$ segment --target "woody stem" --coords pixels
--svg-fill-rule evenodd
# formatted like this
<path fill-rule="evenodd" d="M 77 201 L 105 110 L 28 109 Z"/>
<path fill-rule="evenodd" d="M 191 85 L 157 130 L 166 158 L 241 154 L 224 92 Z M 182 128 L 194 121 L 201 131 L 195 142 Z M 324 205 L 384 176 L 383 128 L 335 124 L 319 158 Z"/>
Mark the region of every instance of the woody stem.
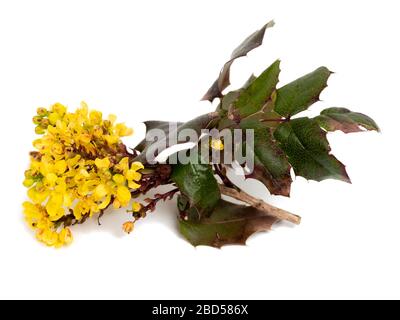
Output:
<path fill-rule="evenodd" d="M 239 191 L 235 189 L 230 188 L 223 185 L 219 185 L 220 190 L 222 194 L 243 202 L 259 210 L 263 211 L 269 215 L 278 219 L 288 221 L 298 225 L 301 221 L 301 217 L 297 215 L 271 205 L 263 201 L 252 196 L 241 190 Z"/>

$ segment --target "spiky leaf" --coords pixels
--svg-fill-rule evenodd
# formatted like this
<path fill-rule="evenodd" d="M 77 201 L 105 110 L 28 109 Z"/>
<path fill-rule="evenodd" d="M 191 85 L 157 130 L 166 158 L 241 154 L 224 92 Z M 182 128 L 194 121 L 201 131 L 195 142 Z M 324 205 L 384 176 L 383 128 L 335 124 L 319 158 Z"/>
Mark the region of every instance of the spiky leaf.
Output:
<path fill-rule="evenodd" d="M 312 104 L 319 100 L 320 93 L 327 85 L 327 81 L 331 73 L 326 67 L 320 67 L 314 71 L 284 86 L 277 90 L 277 96 L 275 104 L 275 111 L 285 117 L 289 117 L 307 109 Z"/>
<path fill-rule="evenodd" d="M 208 100 L 212 102 L 216 97 L 221 97 L 223 90 L 230 85 L 230 68 L 232 64 L 237 58 L 245 56 L 252 50 L 260 46 L 262 43 L 266 29 L 274 26 L 274 22 L 270 21 L 259 30 L 255 32 L 245 39 L 232 53 L 230 60 L 226 62 L 221 71 L 217 79 L 209 89 L 205 95 L 203 96 L 202 100 Z"/>
<path fill-rule="evenodd" d="M 319 124 L 315 119 L 303 118 L 299 118 L 280 124 L 274 134 L 275 138 L 279 141 L 281 147 L 285 152 L 288 157 L 290 163 L 293 167 L 296 175 L 302 176 L 308 179 L 319 181 L 331 178 L 351 182 L 343 164 L 330 154 L 331 150 L 326 136 L 326 132 L 320 128 Z"/>
<path fill-rule="evenodd" d="M 276 88 L 280 71 L 280 62 L 281 61 L 277 60 L 269 67 L 246 88 L 239 96 L 234 104 L 239 110 L 241 117 L 246 117 L 259 111 L 260 111 L 269 99 Z"/>
<path fill-rule="evenodd" d="M 218 248 L 224 245 L 233 244 L 237 244 L 244 245 L 249 236 L 256 232 L 269 230 L 273 224 L 278 220 L 268 215 L 264 212 L 251 207 L 248 207 L 231 203 L 223 200 L 220 200 L 210 216 L 203 218 L 199 221 L 186 220 L 182 219 L 179 220 L 179 229 L 183 236 L 194 246 L 203 245 L 212 246 Z"/>

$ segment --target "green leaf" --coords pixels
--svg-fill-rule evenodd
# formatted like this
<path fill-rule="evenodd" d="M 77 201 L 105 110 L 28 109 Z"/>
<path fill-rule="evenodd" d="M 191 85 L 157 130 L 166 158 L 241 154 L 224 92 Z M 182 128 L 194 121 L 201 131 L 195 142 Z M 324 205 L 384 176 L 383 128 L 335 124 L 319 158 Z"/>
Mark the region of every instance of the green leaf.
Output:
<path fill-rule="evenodd" d="M 240 95 L 242 91 L 242 89 L 238 89 L 240 90 L 231 91 L 226 94 L 221 100 L 221 102 L 218 107 L 219 108 L 223 110 L 228 111 L 229 109 L 238 98 Z"/>
<path fill-rule="evenodd" d="M 320 128 L 319 124 L 315 119 L 303 118 L 299 118 L 281 124 L 274 133 L 275 138 L 279 141 L 281 147 L 285 152 L 288 157 L 290 163 L 293 167 L 296 174 L 312 180 L 320 181 L 330 178 L 351 182 L 346 172 L 344 165 L 329 153 L 331 151 L 328 140 L 326 138 L 326 132 Z"/>
<path fill-rule="evenodd" d="M 274 22 L 271 21 L 266 24 L 259 30 L 255 32 L 249 36 L 232 52 L 230 60 L 225 63 L 218 77 L 201 100 L 208 100 L 211 102 L 216 98 L 222 96 L 222 91 L 230 85 L 230 68 L 234 61 L 238 58 L 245 56 L 252 50 L 258 47 L 262 44 L 264 36 L 266 29 L 274 26 Z"/>
<path fill-rule="evenodd" d="M 379 128 L 375 121 L 369 117 L 361 113 L 353 112 L 345 108 L 340 108 L 334 107 L 323 110 L 320 115 L 315 118 L 316 120 L 322 128 L 328 131 L 333 131 L 340 130 L 346 133 L 356 132 L 363 131 L 362 128 L 366 130 L 372 130 L 379 131 Z"/>
<path fill-rule="evenodd" d="M 208 215 L 215 206 L 221 197 L 220 191 L 211 166 L 207 164 L 198 164 L 191 163 L 187 164 L 180 164 L 174 165 L 171 177 L 173 181 L 177 186 L 182 194 L 187 198 L 189 207 L 195 210 L 194 218 L 200 219 L 204 215 Z"/>
<path fill-rule="evenodd" d="M 169 125 L 174 122 L 156 121 L 151 121 L 145 122 L 146 126 L 146 136 L 150 130 L 155 129 L 159 129 L 164 132 L 164 138 L 156 141 L 155 142 L 150 140 L 145 139 L 134 149 L 141 151 L 141 153 L 135 160 L 143 163 L 147 163 L 146 153 L 151 148 L 156 151 L 154 155 L 155 157 L 161 152 L 168 148 L 172 145 L 170 140 L 169 135 L 177 137 L 182 130 L 186 129 L 190 129 L 195 130 L 199 137 L 202 129 L 213 128 L 215 124 L 219 120 L 220 116 L 217 112 L 212 112 L 200 116 L 187 122 L 183 123 L 176 123 L 175 129 L 171 132 Z M 185 143 L 186 141 L 179 141 L 175 144 Z"/>
<path fill-rule="evenodd" d="M 266 103 L 270 98 L 275 89 L 277 84 L 280 71 L 280 62 L 281 61 L 277 60 L 269 67 L 258 77 L 241 93 L 234 105 L 239 109 L 241 117 L 245 117 L 255 113 L 261 110 Z"/>
<path fill-rule="evenodd" d="M 241 88 L 237 90 L 231 91 L 226 94 L 222 97 L 220 102 L 215 110 L 221 115 L 221 119 L 219 122 L 218 129 L 221 130 L 230 127 L 236 127 L 237 125 L 236 120 L 240 122 L 240 115 L 237 110 L 234 109 L 234 104 L 243 91 L 247 89 L 253 82 L 257 78 L 253 74 L 249 78 Z"/>
<path fill-rule="evenodd" d="M 194 221 L 182 219 L 179 220 L 179 229 L 183 236 L 194 246 L 203 245 L 212 246 L 218 248 L 230 244 L 237 244 L 244 245 L 249 236 L 256 232 L 269 230 L 273 224 L 278 220 L 255 208 L 235 204 L 222 200 L 220 200 L 212 213 L 209 217 L 203 218 L 199 221 Z"/>
<path fill-rule="evenodd" d="M 320 93 L 327 85 L 327 80 L 332 72 L 325 67 L 320 67 L 314 71 L 284 86 L 277 90 L 277 97 L 275 105 L 275 111 L 285 117 L 289 117 L 307 109 L 312 104 L 319 100 Z"/>
<path fill-rule="evenodd" d="M 290 188 L 292 180 L 290 174 L 290 165 L 285 154 L 279 146 L 272 134 L 272 129 L 260 121 L 256 118 L 252 119 L 248 118 L 241 122 L 241 129 L 254 129 L 254 169 L 252 173 L 246 176 L 246 178 L 253 178 L 259 180 L 267 187 L 271 194 L 289 196 L 290 194 Z"/>

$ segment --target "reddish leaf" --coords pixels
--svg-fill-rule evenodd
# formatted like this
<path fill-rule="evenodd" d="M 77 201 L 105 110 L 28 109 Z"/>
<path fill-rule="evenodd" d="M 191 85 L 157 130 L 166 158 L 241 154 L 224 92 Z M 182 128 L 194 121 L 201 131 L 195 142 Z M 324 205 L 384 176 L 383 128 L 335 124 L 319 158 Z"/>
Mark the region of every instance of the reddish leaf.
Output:
<path fill-rule="evenodd" d="M 270 21 L 259 30 L 255 32 L 245 39 L 240 46 L 237 47 L 232 53 L 230 60 L 226 62 L 221 71 L 217 79 L 209 89 L 205 95 L 203 96 L 202 100 L 208 100 L 211 102 L 216 98 L 222 96 L 222 91 L 230 85 L 230 68 L 232 64 L 237 58 L 245 56 L 252 50 L 258 47 L 262 44 L 264 36 L 266 29 L 274 26 L 274 22 Z"/>

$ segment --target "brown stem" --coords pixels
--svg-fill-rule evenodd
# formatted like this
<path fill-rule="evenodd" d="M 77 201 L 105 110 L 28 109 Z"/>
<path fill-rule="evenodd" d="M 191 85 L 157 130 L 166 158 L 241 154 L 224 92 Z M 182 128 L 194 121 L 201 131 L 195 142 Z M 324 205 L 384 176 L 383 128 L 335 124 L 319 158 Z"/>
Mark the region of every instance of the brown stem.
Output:
<path fill-rule="evenodd" d="M 222 172 L 224 171 L 223 167 L 219 164 L 214 164 L 213 167 L 214 167 L 214 171 L 221 179 L 224 185 L 231 188 L 234 188 L 234 186 L 232 182 L 227 178 L 226 173 Z"/>
<path fill-rule="evenodd" d="M 228 196 L 246 203 L 255 208 L 265 212 L 269 215 L 277 218 L 281 220 L 285 220 L 293 223 L 298 225 L 301 221 L 301 217 L 271 205 L 246 193 L 243 191 L 239 191 L 235 189 L 229 188 L 223 185 L 219 185 L 220 190 L 222 194 Z"/>
<path fill-rule="evenodd" d="M 154 211 L 158 202 L 162 200 L 162 201 L 171 200 L 178 191 L 179 193 L 179 188 L 175 188 L 163 194 L 155 194 L 153 199 L 149 198 L 145 199 L 145 200 L 148 204 L 141 209 L 138 213 L 134 212 L 133 215 L 136 219 L 138 219 L 146 215 L 146 213 L 150 211 L 150 212 Z"/>

